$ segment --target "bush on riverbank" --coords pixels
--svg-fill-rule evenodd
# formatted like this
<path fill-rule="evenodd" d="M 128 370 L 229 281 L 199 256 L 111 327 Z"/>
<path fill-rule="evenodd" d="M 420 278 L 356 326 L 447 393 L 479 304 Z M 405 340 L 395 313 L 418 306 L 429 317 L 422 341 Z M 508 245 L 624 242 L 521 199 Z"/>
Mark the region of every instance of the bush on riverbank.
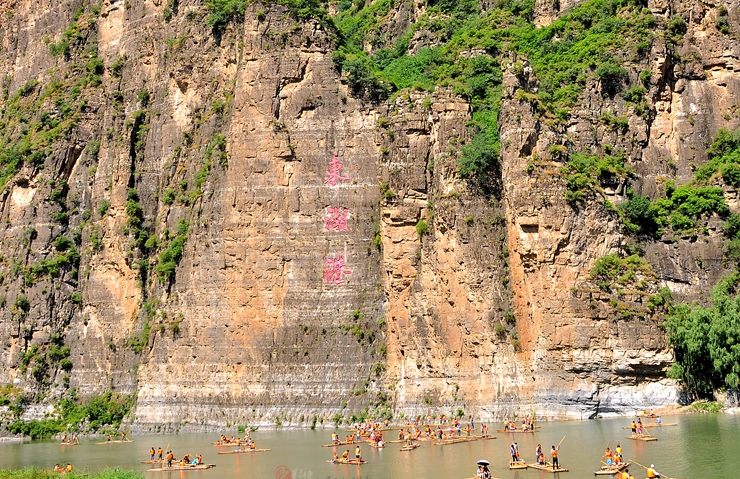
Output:
<path fill-rule="evenodd" d="M 33 439 L 50 437 L 63 432 L 107 432 L 116 434 L 124 417 L 128 415 L 135 401 L 135 395 L 122 395 L 115 393 L 107 392 L 101 395 L 92 397 L 85 402 L 79 400 L 74 392 L 69 397 L 63 398 L 58 405 L 55 417 L 26 421 L 21 419 L 22 407 L 18 405 L 14 411 L 16 415 L 15 421 L 3 426 L 10 433 L 29 437 Z M 21 396 L 20 401 L 24 401 Z"/>
<path fill-rule="evenodd" d="M 70 479 L 75 479 L 84 477 L 90 479 L 142 479 L 146 476 L 140 471 L 123 470 L 117 469 L 104 469 L 96 474 L 92 474 L 81 471 L 73 471 L 63 476 Z M 27 468 L 15 470 L 0 470 L 0 479 L 50 479 L 60 477 L 60 473 L 52 470 L 33 468 Z"/>
<path fill-rule="evenodd" d="M 723 409 L 724 405 L 722 403 L 713 401 L 697 401 L 688 406 L 688 410 L 692 412 L 719 412 Z"/>

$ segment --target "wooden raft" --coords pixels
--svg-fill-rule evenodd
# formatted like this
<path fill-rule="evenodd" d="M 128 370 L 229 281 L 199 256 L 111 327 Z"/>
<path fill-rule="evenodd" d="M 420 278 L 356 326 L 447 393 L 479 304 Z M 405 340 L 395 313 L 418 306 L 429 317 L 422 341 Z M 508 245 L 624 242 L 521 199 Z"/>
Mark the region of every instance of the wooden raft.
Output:
<path fill-rule="evenodd" d="M 238 454 L 242 453 L 259 452 L 266 452 L 272 450 L 270 449 L 255 449 L 248 448 L 244 449 L 228 451 L 222 451 L 218 452 L 219 455 L 224 454 Z"/>
<path fill-rule="evenodd" d="M 196 465 L 188 465 L 182 466 L 178 465 L 174 465 L 170 467 L 165 466 L 157 468 L 148 469 L 148 472 L 174 471 L 199 470 L 207 469 L 217 466 L 214 464 L 198 464 Z"/>
<path fill-rule="evenodd" d="M 130 443 L 135 442 L 132 440 L 111 440 L 113 441 L 96 442 L 95 445 L 115 444 L 126 443 Z"/>
<path fill-rule="evenodd" d="M 340 441 L 335 444 L 327 444 L 321 446 L 323 447 L 333 447 L 345 445 L 363 444 L 366 441 Z"/>
<path fill-rule="evenodd" d="M 644 428 L 651 427 L 665 427 L 676 426 L 679 424 L 675 423 L 648 423 L 641 426 Z M 623 426 L 622 429 L 631 429 L 631 426 Z"/>
<path fill-rule="evenodd" d="M 329 460 L 325 461 L 328 463 L 341 464 L 358 465 L 367 464 L 367 462 L 363 460 L 359 460 L 359 462 L 357 459 L 347 460 L 345 461 L 341 459 L 340 459 L 336 461 Z"/>
<path fill-rule="evenodd" d="M 400 450 L 403 451 L 410 451 L 419 447 L 420 447 L 420 444 L 418 443 L 411 443 L 413 444 L 408 444 L 401 447 Z"/>
<path fill-rule="evenodd" d="M 523 461 L 519 461 L 513 462 L 515 461 L 510 461 L 509 464 L 509 469 L 526 469 L 528 465 L 527 464 L 527 463 Z"/>
<path fill-rule="evenodd" d="M 552 465 L 550 464 L 543 465 L 535 464 L 528 464 L 527 467 L 540 470 L 547 472 L 554 473 L 567 472 L 570 470 L 563 468 L 553 469 Z"/>
<path fill-rule="evenodd" d="M 435 445 L 441 445 L 439 446 L 461 443 L 475 441 L 480 438 L 474 436 L 466 437 L 456 437 L 449 439 L 444 439 L 441 441 L 436 441 L 432 443 Z"/>
<path fill-rule="evenodd" d="M 652 436 L 646 435 L 640 435 L 635 434 L 626 437 L 629 439 L 648 442 L 652 441 L 656 441 L 659 439 L 657 438 Z"/>
<path fill-rule="evenodd" d="M 599 470 L 594 472 L 594 475 L 614 475 L 620 472 L 624 469 L 630 465 L 630 463 L 620 463 L 619 465 L 611 466 L 602 466 Z"/>
<path fill-rule="evenodd" d="M 512 430 L 508 429 L 497 429 L 498 434 L 499 433 L 534 433 L 535 431 L 536 430 L 529 429 L 525 430 L 521 429 L 516 429 Z"/>

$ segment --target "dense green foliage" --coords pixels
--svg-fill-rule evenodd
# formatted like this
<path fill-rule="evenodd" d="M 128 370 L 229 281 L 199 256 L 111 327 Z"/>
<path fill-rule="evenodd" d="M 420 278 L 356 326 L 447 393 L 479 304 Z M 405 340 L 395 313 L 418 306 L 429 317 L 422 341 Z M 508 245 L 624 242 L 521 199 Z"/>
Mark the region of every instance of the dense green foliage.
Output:
<path fill-rule="evenodd" d="M 587 194 L 603 183 L 613 182 L 626 177 L 632 173 L 631 169 L 625 165 L 625 160 L 623 156 L 615 156 L 607 155 L 602 158 L 584 153 L 575 153 L 570 155 L 568 161 L 561 171 L 567 178 L 566 200 L 573 204 L 584 200 Z"/>
<path fill-rule="evenodd" d="M 666 197 L 651 201 L 645 197 L 634 195 L 626 202 L 619 206 L 626 230 L 630 234 L 658 236 L 669 230 L 678 233 L 695 232 L 701 219 L 715 214 L 728 219 L 728 225 L 725 229 L 725 234 L 729 241 L 727 249 L 731 258 L 740 260 L 740 239 L 738 235 L 740 220 L 732 215 L 724 197 L 722 187 L 714 185 L 721 177 L 724 183 L 735 187 L 740 186 L 740 128 L 733 131 L 722 129 L 716 135 L 708 150 L 709 161 L 697 170 L 694 180 L 688 184 L 678 187 L 671 181 L 666 182 Z"/>
<path fill-rule="evenodd" d="M 737 287 L 740 282 L 740 273 L 735 273 L 730 277 L 719 282 L 712 292 L 711 305 L 707 307 L 682 304 L 676 306 L 672 314 L 666 320 L 665 325 L 669 335 L 669 340 L 674 349 L 676 360 L 669 372 L 670 376 L 684 381 L 690 389 L 700 393 L 709 393 L 714 388 L 737 388 L 740 384 L 740 298 L 737 294 Z"/>
<path fill-rule="evenodd" d="M 464 146 L 457 170 L 464 177 L 481 179 L 485 183 L 496 176 L 499 165 L 498 113 L 501 95 L 502 69 L 507 64 L 510 50 L 521 55 L 512 68 L 515 74 L 524 74 L 524 61 L 528 61 L 540 83 L 538 93 L 522 95 L 521 99 L 532 102 L 538 112 L 561 122 L 567 120 L 569 107 L 573 106 L 589 80 L 599 81 L 603 94 L 612 95 L 628 83 L 627 70 L 621 65 L 625 61 L 639 60 L 650 48 L 659 20 L 643 8 L 643 2 L 626 0 L 593 0 L 576 7 L 549 26 L 536 29 L 532 22 L 534 0 L 501 0 L 489 5 L 483 13 L 475 1 L 431 1 L 425 15 L 393 44 L 389 44 L 382 24 L 395 4 L 390 0 L 383 0 L 368 4 L 348 1 L 340 3 L 336 21 L 344 40 L 335 56 L 335 64 L 346 73 L 354 91 L 369 100 L 380 99 L 392 90 L 411 88 L 431 91 L 435 86 L 452 87 L 456 93 L 469 97 L 473 109 L 472 142 Z M 437 39 L 440 46 L 420 49 L 415 55 L 407 55 L 410 38 L 419 30 Z M 640 102 L 645 91 L 631 88 L 626 95 L 629 101 Z M 364 47 L 368 43 L 377 48 L 368 55 Z"/>
<path fill-rule="evenodd" d="M 74 470 L 70 473 L 66 473 L 62 476 L 69 479 L 77 479 L 81 478 L 94 479 L 141 479 L 145 478 L 144 472 L 138 471 L 126 470 L 118 469 L 105 469 L 94 474 L 82 471 Z M 59 472 L 34 468 L 25 468 L 27 469 L 7 470 L 0 470 L 0 479 L 57 479 L 61 476 Z M 64 467 L 67 464 L 59 464 Z"/>
<path fill-rule="evenodd" d="M 119 427 L 123 419 L 129 412 L 135 401 L 135 396 L 125 396 L 115 393 L 108 392 L 98 396 L 94 396 L 84 403 L 77 399 L 73 391 L 70 396 L 62 399 L 59 404 L 56 416 L 40 420 L 23 421 L 18 419 L 6 426 L 7 430 L 14 434 L 20 434 L 34 438 L 48 437 L 66 431 L 74 432 L 78 431 L 93 432 L 108 427 L 115 429 Z M 17 394 L 10 409 L 18 415 L 22 412 L 22 407 L 27 403 L 28 399 L 24 394 Z"/>
<path fill-rule="evenodd" d="M 695 177 L 698 182 L 704 182 L 712 180 L 717 174 L 721 175 L 724 182 L 729 185 L 736 187 L 740 187 L 740 128 L 732 132 L 722 128 L 715 136 L 714 140 L 707 151 L 710 160 L 697 170 Z"/>
<path fill-rule="evenodd" d="M 645 289 L 648 280 L 654 279 L 655 275 L 651 265 L 645 260 L 637 255 L 633 255 L 623 258 L 616 254 L 608 254 L 598 259 L 595 263 L 590 275 L 594 278 L 601 289 L 609 290 L 615 282 L 621 286 L 629 286 L 640 290 Z"/>
<path fill-rule="evenodd" d="M 167 248 L 161 252 L 158 259 L 158 264 L 154 267 L 161 281 L 167 281 L 174 277 L 176 267 L 182 257 L 184 245 L 187 239 L 187 232 L 190 224 L 184 220 L 180 220 L 177 233 L 171 240 Z"/>
<path fill-rule="evenodd" d="M 246 0 L 205 0 L 205 5 L 208 13 L 206 19 L 206 23 L 217 37 L 220 37 L 228 24 L 233 22 L 237 23 L 242 21 L 246 12 L 247 7 L 250 2 Z M 322 0 L 273 0 L 276 4 L 286 6 L 291 13 L 295 18 L 302 19 L 315 18 L 319 20 L 326 26 L 331 25 L 331 21 L 328 17 L 326 10 L 326 3 Z M 264 14 L 258 14 L 258 17 L 261 21 Z"/>

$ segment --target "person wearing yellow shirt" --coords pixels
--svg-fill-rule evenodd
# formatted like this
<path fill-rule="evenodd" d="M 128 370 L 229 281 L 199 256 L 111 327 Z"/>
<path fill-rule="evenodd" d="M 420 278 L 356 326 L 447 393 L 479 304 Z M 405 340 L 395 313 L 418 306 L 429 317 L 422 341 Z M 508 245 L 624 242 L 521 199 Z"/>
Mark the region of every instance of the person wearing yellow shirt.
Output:
<path fill-rule="evenodd" d="M 629 469 L 625 469 L 625 471 L 621 472 L 620 477 L 620 479 L 630 479 Z"/>
<path fill-rule="evenodd" d="M 647 477 L 650 479 L 659 478 L 662 476 L 655 469 L 655 468 L 654 464 L 651 464 L 649 468 L 647 470 Z"/>
<path fill-rule="evenodd" d="M 73 468 L 74 467 L 70 464 L 72 463 L 68 463 L 66 467 L 66 472 L 72 472 Z"/>

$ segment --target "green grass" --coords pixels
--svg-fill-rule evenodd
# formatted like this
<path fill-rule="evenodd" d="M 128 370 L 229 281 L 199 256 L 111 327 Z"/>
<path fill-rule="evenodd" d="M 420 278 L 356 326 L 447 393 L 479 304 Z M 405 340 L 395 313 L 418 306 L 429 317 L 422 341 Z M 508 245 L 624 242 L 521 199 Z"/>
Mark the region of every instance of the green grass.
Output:
<path fill-rule="evenodd" d="M 0 479 L 57 479 L 61 477 L 72 479 L 84 478 L 91 479 L 141 479 L 145 478 L 145 473 L 138 471 L 117 469 L 105 469 L 94 474 L 91 474 L 87 472 L 74 470 L 70 473 L 66 473 L 62 476 L 57 472 L 50 470 L 34 468 L 27 468 L 23 469 L 10 470 L 4 469 L 0 470 Z M 66 463 L 60 463 L 60 466 L 66 466 Z"/>
<path fill-rule="evenodd" d="M 694 401 L 687 409 L 694 412 L 708 412 L 713 413 L 720 412 L 725 406 L 721 403 L 713 401 Z"/>

